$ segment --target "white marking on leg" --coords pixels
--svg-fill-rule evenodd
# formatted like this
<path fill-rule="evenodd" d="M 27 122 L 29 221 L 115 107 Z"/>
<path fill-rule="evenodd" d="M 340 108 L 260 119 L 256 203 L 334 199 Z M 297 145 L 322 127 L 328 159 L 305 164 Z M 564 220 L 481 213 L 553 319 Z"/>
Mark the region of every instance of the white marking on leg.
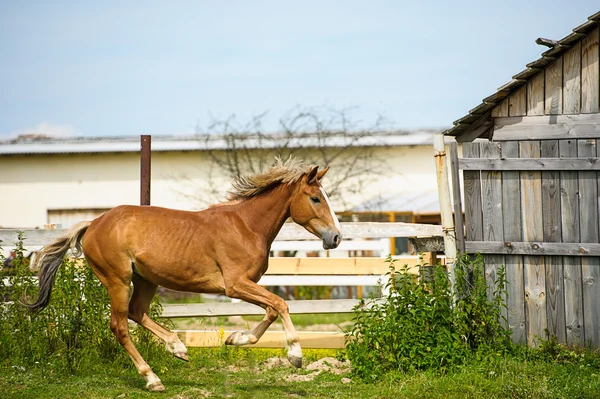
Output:
<path fill-rule="evenodd" d="M 289 324 L 284 321 L 284 328 L 287 346 L 288 353 L 288 357 L 292 356 L 293 357 L 302 358 L 302 351 L 301 346 L 299 342 L 297 334 L 289 318 Z M 282 316 L 282 321 L 284 319 Z"/>
<path fill-rule="evenodd" d="M 255 335 L 253 335 L 251 331 L 241 332 L 243 331 L 236 331 L 230 335 L 228 339 L 230 345 L 239 346 L 256 343 L 258 340 Z"/>
<path fill-rule="evenodd" d="M 152 372 L 149 372 L 151 373 L 144 376 L 145 377 L 147 382 L 146 385 L 147 388 L 152 388 L 150 387 L 156 384 L 162 386 L 161 380 Z M 162 389 L 159 388 L 158 390 L 164 390 L 164 386 Z M 152 387 L 155 389 L 158 387 Z"/>
<path fill-rule="evenodd" d="M 167 349 L 172 353 L 187 353 L 187 349 L 183 342 L 179 341 L 175 342 L 167 343 Z"/>
<path fill-rule="evenodd" d="M 247 344 L 249 341 L 249 337 L 245 334 L 244 333 L 240 333 L 236 338 L 234 341 L 234 345 L 239 346 Z"/>
<path fill-rule="evenodd" d="M 294 356 L 292 357 L 302 358 L 302 350 L 300 344 L 297 342 L 295 342 L 288 346 L 288 356 Z"/>
<path fill-rule="evenodd" d="M 333 211 L 333 209 L 330 201 L 323 187 L 320 187 L 320 190 L 328 206 L 335 226 L 341 234 L 341 226 L 337 217 Z"/>

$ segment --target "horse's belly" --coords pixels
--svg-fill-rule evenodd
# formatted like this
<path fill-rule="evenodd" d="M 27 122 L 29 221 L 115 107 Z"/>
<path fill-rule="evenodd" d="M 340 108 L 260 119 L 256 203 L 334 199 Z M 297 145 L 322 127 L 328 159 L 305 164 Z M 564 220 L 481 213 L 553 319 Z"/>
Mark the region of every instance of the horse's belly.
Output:
<path fill-rule="evenodd" d="M 200 262 L 196 261 L 192 263 L 181 262 L 177 260 L 170 260 L 158 262 L 141 255 L 136 257 L 133 261 L 137 273 L 144 278 L 154 283 L 170 289 L 181 291 L 213 293 L 224 293 L 225 290 L 223 277 L 217 265 L 210 261 Z"/>
<path fill-rule="evenodd" d="M 158 284 L 167 288 L 174 290 L 192 292 L 205 293 L 224 294 L 225 292 L 224 282 L 222 277 L 219 272 L 219 275 L 211 276 L 203 276 L 200 278 L 196 278 L 186 281 L 167 279 Z"/>

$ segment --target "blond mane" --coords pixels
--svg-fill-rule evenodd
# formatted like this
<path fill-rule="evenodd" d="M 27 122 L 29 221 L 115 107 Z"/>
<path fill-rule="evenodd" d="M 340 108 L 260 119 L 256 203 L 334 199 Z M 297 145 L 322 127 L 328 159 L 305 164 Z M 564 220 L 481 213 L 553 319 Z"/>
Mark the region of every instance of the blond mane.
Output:
<path fill-rule="evenodd" d="M 285 162 L 278 157 L 276 157 L 274 165 L 265 172 L 253 175 L 241 176 L 232 183 L 232 188 L 228 193 L 228 201 L 242 200 L 254 197 L 264 192 L 269 189 L 281 184 L 287 184 L 297 182 L 302 176 L 310 171 L 313 167 L 291 157 Z"/>

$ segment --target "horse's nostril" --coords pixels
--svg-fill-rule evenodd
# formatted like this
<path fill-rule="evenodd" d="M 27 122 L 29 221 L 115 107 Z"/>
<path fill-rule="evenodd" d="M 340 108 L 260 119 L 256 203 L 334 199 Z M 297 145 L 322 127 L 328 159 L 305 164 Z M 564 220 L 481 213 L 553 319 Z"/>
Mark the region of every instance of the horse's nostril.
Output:
<path fill-rule="evenodd" d="M 334 241 L 335 245 L 339 245 L 340 241 L 340 237 L 339 235 L 335 235 L 334 237 Z"/>

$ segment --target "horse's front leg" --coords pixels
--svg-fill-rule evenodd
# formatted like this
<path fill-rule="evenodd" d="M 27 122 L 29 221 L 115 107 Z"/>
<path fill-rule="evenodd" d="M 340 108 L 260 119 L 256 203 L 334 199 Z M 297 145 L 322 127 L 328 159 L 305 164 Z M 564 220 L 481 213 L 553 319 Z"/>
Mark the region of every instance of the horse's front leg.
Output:
<path fill-rule="evenodd" d="M 257 327 L 250 331 L 244 332 L 236 332 L 227 338 L 226 345 L 237 345 L 254 344 L 260 339 L 268 327 L 277 319 L 277 314 L 281 317 L 286 337 L 286 344 L 288 352 L 288 360 L 296 367 L 300 368 L 302 365 L 302 352 L 298 335 L 291 320 L 288 306 L 282 298 L 272 293 L 263 287 L 250 280 L 239 279 L 229 286 L 226 287 L 226 295 L 232 298 L 237 298 L 260 306 L 266 309 L 266 313 L 265 317 Z"/>
<path fill-rule="evenodd" d="M 249 344 L 254 344 L 258 342 L 270 325 L 277 319 L 278 315 L 277 311 L 271 307 L 266 307 L 266 313 L 263 319 L 256 327 L 251 330 L 242 332 L 241 330 L 231 334 L 226 341 L 226 345 L 230 345 L 239 346 Z"/>

